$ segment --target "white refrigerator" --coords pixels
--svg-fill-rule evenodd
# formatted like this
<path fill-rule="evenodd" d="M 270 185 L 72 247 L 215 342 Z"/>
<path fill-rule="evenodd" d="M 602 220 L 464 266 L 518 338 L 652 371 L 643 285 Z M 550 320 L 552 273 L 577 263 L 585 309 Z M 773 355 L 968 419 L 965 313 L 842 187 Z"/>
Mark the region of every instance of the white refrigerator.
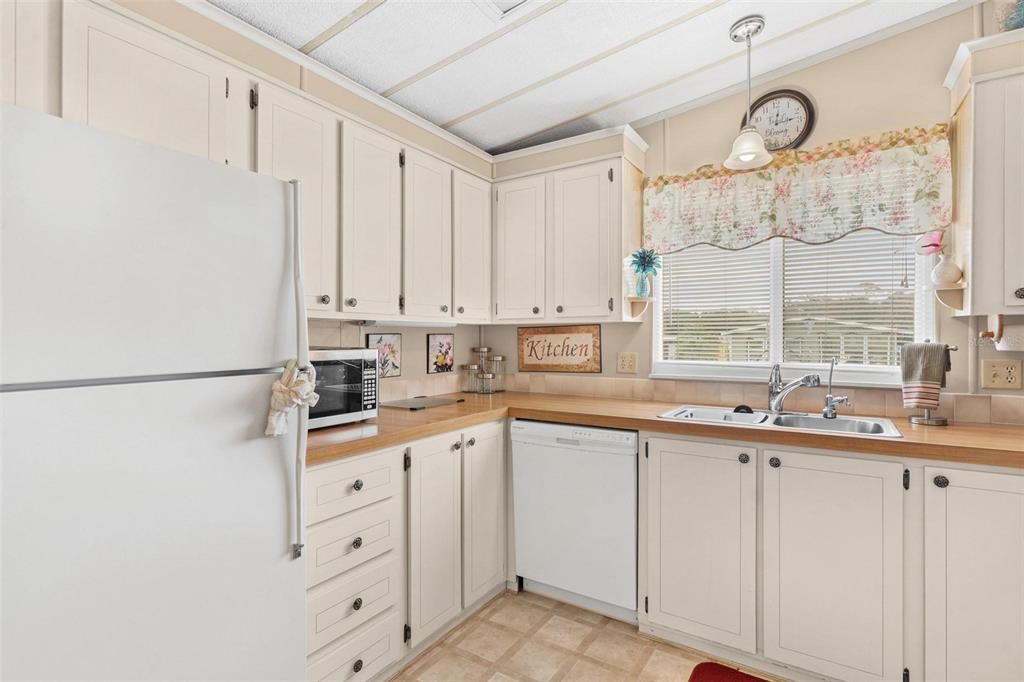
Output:
<path fill-rule="evenodd" d="M 292 556 L 301 531 L 300 418 L 292 414 L 287 436 L 264 436 L 271 387 L 287 360 L 302 356 L 305 328 L 297 250 L 297 201 L 290 184 L 49 117 L 5 106 L 0 111 L 0 523 L 0 670 L 3 679 L 124 679 L 290 680 L 304 677 L 304 585 L 302 559 Z"/>

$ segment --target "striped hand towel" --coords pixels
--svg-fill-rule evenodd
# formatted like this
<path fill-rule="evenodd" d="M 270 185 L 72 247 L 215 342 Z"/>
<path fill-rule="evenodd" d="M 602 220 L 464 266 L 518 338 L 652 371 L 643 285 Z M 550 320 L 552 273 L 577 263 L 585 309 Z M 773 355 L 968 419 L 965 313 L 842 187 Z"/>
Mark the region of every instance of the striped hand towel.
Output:
<path fill-rule="evenodd" d="M 949 352 L 945 344 L 937 343 L 910 343 L 901 347 L 902 388 L 904 408 L 936 409 L 939 405 L 940 390 L 946 384 L 946 373 L 950 368 Z"/>

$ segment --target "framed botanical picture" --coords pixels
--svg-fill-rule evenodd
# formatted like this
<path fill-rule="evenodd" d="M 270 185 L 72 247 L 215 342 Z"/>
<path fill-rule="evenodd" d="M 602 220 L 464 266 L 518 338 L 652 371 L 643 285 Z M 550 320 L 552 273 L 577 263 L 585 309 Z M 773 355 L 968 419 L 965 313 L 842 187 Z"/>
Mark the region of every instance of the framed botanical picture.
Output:
<path fill-rule="evenodd" d="M 534 327 L 518 327 L 517 332 L 518 364 L 519 371 L 586 373 L 600 373 L 602 368 L 601 361 L 601 326 L 589 325 Z"/>
<path fill-rule="evenodd" d="M 402 341 L 400 333 L 366 334 L 366 348 L 376 348 L 378 352 L 378 359 L 379 377 L 384 378 L 401 377 L 401 355 Z"/>
<path fill-rule="evenodd" d="M 427 374 L 452 372 L 454 368 L 454 334 L 427 334 Z"/>

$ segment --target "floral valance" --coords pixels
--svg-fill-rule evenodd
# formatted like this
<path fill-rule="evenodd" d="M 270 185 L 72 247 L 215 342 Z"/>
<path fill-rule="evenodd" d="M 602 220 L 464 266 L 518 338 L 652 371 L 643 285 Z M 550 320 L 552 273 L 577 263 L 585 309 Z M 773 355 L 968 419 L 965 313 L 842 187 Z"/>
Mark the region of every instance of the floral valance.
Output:
<path fill-rule="evenodd" d="M 929 129 L 914 128 L 886 133 L 878 137 L 839 141 L 810 151 L 777 152 L 772 164 L 758 171 L 738 172 L 715 166 L 704 166 L 685 176 L 662 176 L 647 180 L 644 193 L 644 243 L 663 255 L 704 243 L 732 250 L 742 249 L 779 236 L 813 244 L 827 243 L 859 229 L 872 229 L 891 234 L 914 235 L 948 227 L 951 222 L 952 178 L 948 126 L 942 123 Z"/>

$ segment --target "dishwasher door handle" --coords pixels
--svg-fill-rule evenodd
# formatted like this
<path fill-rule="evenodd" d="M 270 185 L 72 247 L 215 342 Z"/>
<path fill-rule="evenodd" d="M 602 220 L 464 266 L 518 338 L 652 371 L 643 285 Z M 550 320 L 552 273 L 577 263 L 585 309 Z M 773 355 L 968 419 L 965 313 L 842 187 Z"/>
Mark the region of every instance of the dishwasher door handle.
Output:
<path fill-rule="evenodd" d="M 581 445 L 579 440 L 560 437 L 556 437 L 555 442 L 560 445 L 565 445 L 569 446 L 578 447 Z"/>

